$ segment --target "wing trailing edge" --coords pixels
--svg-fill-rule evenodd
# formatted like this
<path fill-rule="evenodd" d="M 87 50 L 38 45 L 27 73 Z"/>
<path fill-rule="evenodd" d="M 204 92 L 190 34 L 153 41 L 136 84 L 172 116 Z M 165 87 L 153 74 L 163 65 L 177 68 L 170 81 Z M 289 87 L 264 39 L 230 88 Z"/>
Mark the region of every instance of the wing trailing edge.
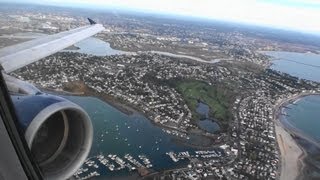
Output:
<path fill-rule="evenodd" d="M 39 60 L 66 48 L 80 41 L 96 34 L 104 30 L 104 28 L 101 24 L 97 24 L 93 21 L 95 24 L 90 23 L 91 25 L 86 26 L 74 29 L 56 34 L 50 35 L 29 41 L 19 44 L 7 47 L 0 49 L 0 63 L 2 67 L 4 72 L 9 73 L 20 68 Z"/>

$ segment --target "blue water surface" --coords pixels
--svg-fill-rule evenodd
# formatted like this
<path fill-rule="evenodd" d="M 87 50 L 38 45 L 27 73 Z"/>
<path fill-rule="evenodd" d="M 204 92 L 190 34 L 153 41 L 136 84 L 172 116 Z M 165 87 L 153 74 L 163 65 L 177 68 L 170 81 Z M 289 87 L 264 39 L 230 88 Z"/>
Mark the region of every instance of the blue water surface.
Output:
<path fill-rule="evenodd" d="M 273 63 L 270 68 L 279 71 L 287 73 L 293 76 L 295 76 L 304 79 L 320 82 L 320 55 L 311 53 L 296 53 L 292 52 L 272 51 L 268 51 L 263 53 L 273 57 L 273 59 L 272 63 Z"/>
<path fill-rule="evenodd" d="M 95 156 L 101 153 L 105 155 L 111 154 L 115 154 L 121 157 L 128 153 L 137 158 L 138 155 L 145 154 L 151 161 L 154 166 L 153 169 L 158 170 L 171 168 L 178 165 L 172 161 L 166 153 L 170 151 L 178 152 L 185 151 L 191 151 L 195 149 L 175 142 L 174 137 L 163 132 L 161 128 L 151 123 L 148 119 L 141 115 L 136 113 L 132 115 L 126 115 L 108 104 L 96 98 L 92 97 L 66 96 L 64 97 L 79 105 L 85 110 L 87 111 L 92 121 L 94 130 L 94 140 L 91 151 L 90 156 Z M 107 175 L 118 174 L 120 172 L 106 172 Z"/>
<path fill-rule="evenodd" d="M 320 55 L 309 53 L 298 53 L 290 52 L 274 51 L 264 52 L 264 53 L 273 57 L 273 65 L 269 68 L 276 70 L 290 74 L 290 75 L 309 80 L 320 82 Z M 302 98 L 298 101 L 288 106 L 284 111 L 289 115 L 283 118 L 292 126 L 313 139 L 320 142 L 320 96 L 316 95 L 310 95 Z"/>

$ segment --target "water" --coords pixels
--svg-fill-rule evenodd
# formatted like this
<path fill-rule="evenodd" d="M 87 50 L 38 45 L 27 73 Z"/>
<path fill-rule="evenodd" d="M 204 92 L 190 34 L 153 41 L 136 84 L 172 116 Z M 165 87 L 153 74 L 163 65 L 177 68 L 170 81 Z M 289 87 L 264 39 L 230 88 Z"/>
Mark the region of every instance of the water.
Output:
<path fill-rule="evenodd" d="M 199 121 L 198 122 L 199 127 L 204 130 L 208 132 L 213 133 L 218 132 L 216 131 L 220 130 L 220 126 L 215 122 L 214 121 L 214 120 L 209 118 L 209 113 L 210 109 L 208 105 L 204 103 L 200 102 L 199 102 L 197 107 L 196 112 L 205 117 Z"/>
<path fill-rule="evenodd" d="M 318 142 L 320 142 L 320 130 L 319 132 L 320 124 L 320 96 L 312 95 L 302 98 L 294 104 L 288 105 L 289 108 L 285 110 L 288 115 L 290 115 L 285 119 L 292 125 L 296 128 L 297 128 L 304 133 L 309 137 L 310 137 Z"/>
<path fill-rule="evenodd" d="M 96 38 L 90 37 L 86 39 L 79 42 L 75 44 L 75 46 L 81 48 L 77 50 L 64 50 L 62 51 L 72 52 L 76 52 L 94 55 L 99 56 L 118 55 L 125 54 L 133 55 L 137 53 L 133 52 L 129 52 L 117 50 L 111 48 L 109 43 Z M 164 55 L 172 57 L 185 58 L 190 59 L 196 61 L 207 63 L 217 63 L 221 61 L 217 59 L 216 59 L 209 61 L 204 60 L 200 58 L 186 55 L 176 54 L 171 53 L 167 52 L 157 51 L 139 51 L 142 52 L 150 52 Z"/>
<path fill-rule="evenodd" d="M 290 74 L 290 75 L 298 77 L 304 79 L 320 82 L 320 55 L 309 53 L 296 53 L 292 52 L 272 51 L 266 51 L 268 52 L 263 52 L 263 53 L 271 56 L 274 57 L 271 68 L 272 69 Z"/>
<path fill-rule="evenodd" d="M 75 44 L 75 46 L 81 48 L 77 50 L 62 50 L 65 51 L 72 52 L 76 52 L 94 55 L 99 56 L 115 55 L 126 54 L 131 54 L 128 52 L 112 49 L 109 43 L 96 38 L 90 37 L 86 39 L 79 42 Z"/>
<path fill-rule="evenodd" d="M 297 141 L 304 149 L 308 155 L 304 160 L 306 165 L 304 175 L 304 179 L 320 179 L 319 171 L 320 167 L 320 163 L 319 156 L 320 150 L 318 145 L 320 141 L 320 130 L 319 132 L 320 124 L 320 96 L 316 95 L 311 95 L 302 98 L 295 102 L 295 104 L 288 105 L 288 108 L 282 110 L 289 116 L 281 117 L 282 122 L 291 129 L 297 131 L 302 134 L 309 139 L 316 143 L 312 143 L 308 142 L 303 139 L 298 139 Z M 274 57 L 273 64 L 271 67 L 272 69 L 287 73 L 296 77 L 315 81 L 320 82 L 320 55 L 307 53 L 278 52 L 263 52 L 266 54 Z"/>
<path fill-rule="evenodd" d="M 66 96 L 66 98 L 81 106 L 89 115 L 92 121 L 94 130 L 94 139 L 89 158 L 103 153 L 106 157 L 109 154 L 114 154 L 123 159 L 123 156 L 128 153 L 138 160 L 138 155 L 144 154 L 148 157 L 153 165 L 152 169 L 158 171 L 175 168 L 188 163 L 187 159 L 174 163 L 166 153 L 172 151 L 177 153 L 179 152 L 188 151 L 192 154 L 196 149 L 185 145 L 185 143 L 189 143 L 195 146 L 210 146 L 212 142 L 209 138 L 196 134 L 190 134 L 190 140 L 183 140 L 184 144 L 181 143 L 181 139 L 177 139 L 176 137 L 169 135 L 156 125 L 152 124 L 150 120 L 140 114 L 136 113 L 129 116 L 123 113 L 106 103 L 96 98 L 90 97 Z M 64 50 L 64 51 L 84 53 L 99 56 L 126 54 L 133 54 L 135 53 L 121 51 L 112 49 L 109 43 L 100 40 L 96 38 L 89 38 L 74 45 L 81 49 L 75 50 Z M 125 176 L 131 174 L 126 170 L 115 171 L 111 172 L 102 166 L 98 168 L 100 174 L 107 177 L 120 176 Z M 214 132 L 220 127 L 216 123 L 208 119 L 200 122 L 200 126 L 209 132 Z M 212 148 L 215 150 L 225 155 L 220 148 Z M 184 58 L 188 58 L 194 60 L 199 60 L 192 57 L 183 56 Z M 213 60 L 211 63 L 219 62 L 219 60 Z"/>
<path fill-rule="evenodd" d="M 196 112 L 205 117 L 206 118 L 210 117 L 209 116 L 209 113 L 210 109 L 208 105 L 202 102 L 199 102 L 197 108 L 196 107 Z"/>
<path fill-rule="evenodd" d="M 92 120 L 94 131 L 94 142 L 89 157 L 97 155 L 102 152 L 105 156 L 109 154 L 115 154 L 122 157 L 127 153 L 131 154 L 137 159 L 139 154 L 145 154 L 151 161 L 154 166 L 153 169 L 160 170 L 174 167 L 179 164 L 173 162 L 165 153 L 171 151 L 177 152 L 182 151 L 191 151 L 195 149 L 174 142 L 175 138 L 163 132 L 162 129 L 154 125 L 147 119 L 143 116 L 139 114 L 134 114 L 129 116 L 121 112 L 104 102 L 96 98 L 90 97 L 67 96 L 65 97 L 79 105 L 87 111 Z M 102 174 L 110 176 L 119 175 L 125 175 L 127 171 L 117 172 L 112 172 L 103 170 Z"/>
<path fill-rule="evenodd" d="M 276 51 L 272 51 L 263 53 L 274 57 L 273 64 L 271 68 L 279 71 L 284 72 L 297 77 L 301 78 L 315 81 L 320 82 L 320 55 L 309 53 L 299 53 Z M 320 133 L 319 129 L 320 125 L 320 96 L 309 96 L 302 98 L 294 105 L 289 105 L 290 109 L 285 109 L 285 111 L 289 116 L 285 118 L 290 124 L 299 130 L 311 137 L 315 139 L 320 140 Z"/>
<path fill-rule="evenodd" d="M 213 133 L 217 132 L 220 128 L 218 124 L 215 122 L 211 120 L 207 119 L 203 120 L 202 120 L 198 122 L 199 127 L 204 130 L 208 132 Z"/>
<path fill-rule="evenodd" d="M 320 153 L 320 133 L 319 129 L 320 125 L 320 96 L 312 95 L 302 98 L 294 104 L 287 106 L 291 109 L 286 108 L 285 111 L 289 116 L 287 117 L 282 117 L 282 122 L 292 130 L 292 129 L 302 134 L 304 138 L 307 138 L 308 142 L 304 139 L 297 139 L 298 144 L 303 147 L 304 151 L 308 154 L 304 160 L 305 164 L 306 164 L 305 168 L 303 172 L 304 178 L 302 179 L 320 179 L 320 159 L 318 158 Z"/>

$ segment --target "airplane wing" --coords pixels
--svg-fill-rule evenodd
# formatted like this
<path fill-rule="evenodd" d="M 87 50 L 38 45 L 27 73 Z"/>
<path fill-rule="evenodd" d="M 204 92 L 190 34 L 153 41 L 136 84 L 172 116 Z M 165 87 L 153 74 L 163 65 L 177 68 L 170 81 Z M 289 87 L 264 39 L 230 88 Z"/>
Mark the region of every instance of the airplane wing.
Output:
<path fill-rule="evenodd" d="M 29 41 L 19 44 L 7 47 L 0 49 L 0 63 L 5 73 L 9 73 L 20 68 L 39 60 L 45 57 L 55 53 L 68 47 L 82 40 L 101 32 L 105 28 L 101 24 L 97 24 L 90 19 L 90 25 L 74 29 L 56 34 L 43 37 Z"/>
<path fill-rule="evenodd" d="M 93 130 L 91 120 L 86 111 L 76 104 L 58 95 L 52 95 L 42 92 L 31 84 L 12 77 L 6 74 L 34 62 L 68 47 L 75 43 L 91 36 L 103 30 L 103 26 L 88 18 L 90 25 L 43 37 L 19 44 L 0 49 L 0 67 L 3 73 L 0 72 L 0 128 L 2 133 L 0 136 L 0 144 L 6 146 L 6 148 L 0 148 L 0 169 L 9 170 L 3 177 L 6 179 L 26 179 L 25 177 L 32 179 L 68 179 L 82 166 L 90 151 L 93 139 Z M 3 175 L 0 171 L 0 180 Z M 12 167 L 17 170 L 10 171 Z M 9 163 L 5 160 L 12 159 Z"/>

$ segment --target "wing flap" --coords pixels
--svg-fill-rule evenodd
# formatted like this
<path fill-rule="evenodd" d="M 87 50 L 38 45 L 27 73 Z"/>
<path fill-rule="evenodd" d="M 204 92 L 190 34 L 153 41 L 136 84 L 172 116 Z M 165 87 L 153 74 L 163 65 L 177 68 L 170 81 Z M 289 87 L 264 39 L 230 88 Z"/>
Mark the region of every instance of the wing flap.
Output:
<path fill-rule="evenodd" d="M 3 69 L 6 73 L 9 73 L 20 68 L 39 60 L 45 57 L 55 53 L 68 47 L 82 40 L 101 32 L 105 28 L 100 24 L 94 24 L 92 25 L 86 26 L 78 28 L 52 35 L 50 35 L 16 45 L 0 49 L 0 64 L 2 65 Z"/>

